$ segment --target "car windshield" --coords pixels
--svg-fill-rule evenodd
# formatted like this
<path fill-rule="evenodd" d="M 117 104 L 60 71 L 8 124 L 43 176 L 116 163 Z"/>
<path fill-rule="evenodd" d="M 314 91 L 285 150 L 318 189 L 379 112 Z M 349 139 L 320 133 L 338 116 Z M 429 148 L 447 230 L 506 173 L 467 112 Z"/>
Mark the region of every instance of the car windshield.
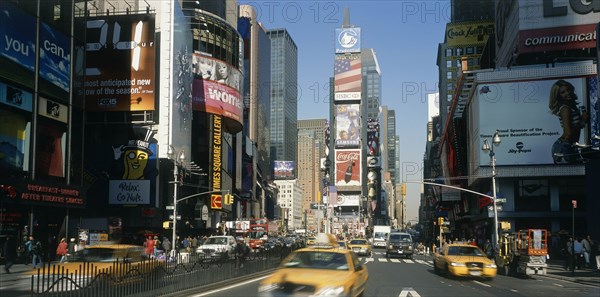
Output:
<path fill-rule="evenodd" d="M 411 236 L 407 234 L 391 234 L 390 237 L 390 241 L 397 242 L 403 241 L 404 242 L 410 242 L 411 240 Z"/>
<path fill-rule="evenodd" d="M 346 243 L 342 241 L 338 241 L 338 245 L 341 247 L 346 247 Z"/>
<path fill-rule="evenodd" d="M 448 249 L 447 255 L 460 256 L 483 256 L 483 254 L 480 249 L 476 248 L 477 247 L 459 246 L 450 246 Z"/>
<path fill-rule="evenodd" d="M 350 243 L 352 245 L 365 245 L 367 244 L 366 240 L 351 240 Z"/>
<path fill-rule="evenodd" d="M 204 243 L 205 244 L 218 244 L 223 245 L 227 244 L 227 238 L 221 237 L 210 237 L 212 238 L 208 238 Z"/>
<path fill-rule="evenodd" d="M 316 269 L 339 270 L 349 270 L 349 266 L 345 255 L 341 253 L 318 251 L 306 251 L 304 252 L 298 252 L 291 256 L 288 261 L 282 264 L 283 267 L 288 268 L 301 268 Z"/>

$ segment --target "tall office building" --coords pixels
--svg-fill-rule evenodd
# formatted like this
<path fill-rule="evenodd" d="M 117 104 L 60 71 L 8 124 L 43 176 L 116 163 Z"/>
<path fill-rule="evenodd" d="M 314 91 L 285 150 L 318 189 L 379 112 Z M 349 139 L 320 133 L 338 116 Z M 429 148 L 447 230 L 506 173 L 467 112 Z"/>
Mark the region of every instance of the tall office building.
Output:
<path fill-rule="evenodd" d="M 398 152 L 396 148 L 396 140 L 398 136 L 396 134 L 396 121 L 395 110 L 390 110 L 385 105 L 381 107 L 380 123 L 381 129 L 381 138 L 382 154 L 381 152 L 382 170 L 385 172 L 389 172 L 390 177 L 389 182 L 395 185 L 396 183 L 402 181 L 397 176 L 396 165 L 396 161 L 398 158 Z"/>
<path fill-rule="evenodd" d="M 271 41 L 271 116 L 270 120 L 271 158 L 274 162 L 275 160 L 286 161 L 297 161 L 297 88 L 292 86 L 297 86 L 297 79 L 298 73 L 297 69 L 298 53 L 298 47 L 286 29 L 275 29 L 267 31 Z"/>
<path fill-rule="evenodd" d="M 366 97 L 363 101 L 362 107 L 364 111 L 363 114 L 367 119 L 375 119 L 379 118 L 379 108 L 381 104 L 381 88 L 382 90 L 381 81 L 381 72 L 375 51 L 371 47 L 366 49 L 362 49 L 361 54 L 362 64 L 363 86 Z"/>
<path fill-rule="evenodd" d="M 320 169 L 320 160 L 325 157 L 325 132 L 327 125 L 327 120 L 323 119 L 308 119 L 304 120 L 298 120 L 298 161 L 297 168 L 298 180 L 304 194 L 303 199 L 303 208 L 306 209 L 310 206 L 310 203 L 319 201 L 319 193 L 323 186 L 322 181 L 323 177 L 323 173 Z"/>

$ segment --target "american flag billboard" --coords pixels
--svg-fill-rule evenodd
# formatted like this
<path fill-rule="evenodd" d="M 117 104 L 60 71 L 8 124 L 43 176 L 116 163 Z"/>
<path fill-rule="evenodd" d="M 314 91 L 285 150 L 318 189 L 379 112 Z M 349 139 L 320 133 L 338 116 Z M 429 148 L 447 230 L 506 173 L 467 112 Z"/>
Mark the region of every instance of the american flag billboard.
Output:
<path fill-rule="evenodd" d="M 347 59 L 344 57 L 336 57 L 334 64 L 334 97 L 335 101 L 350 101 L 361 100 L 362 80 L 362 74 L 361 72 L 362 64 L 361 60 L 358 56 L 354 59 Z"/>

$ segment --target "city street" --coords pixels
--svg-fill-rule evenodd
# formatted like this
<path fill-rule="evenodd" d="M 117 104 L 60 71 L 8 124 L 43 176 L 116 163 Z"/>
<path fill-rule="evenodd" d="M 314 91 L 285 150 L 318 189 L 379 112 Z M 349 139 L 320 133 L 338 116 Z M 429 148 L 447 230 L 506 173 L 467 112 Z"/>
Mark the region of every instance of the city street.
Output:
<path fill-rule="evenodd" d="M 375 250 L 372 258 L 361 257 L 360 260 L 367 265 L 369 272 L 369 279 L 365 296 L 397 296 L 401 297 L 448 296 L 600 296 L 600 273 L 592 271 L 577 271 L 576 275 L 589 275 L 589 277 L 581 278 L 560 277 L 562 267 L 555 265 L 550 268 L 548 276 L 536 276 L 528 278 L 519 278 L 499 275 L 491 281 L 468 279 L 458 279 L 437 275 L 433 271 L 433 257 L 420 255 L 414 256 L 412 260 L 406 259 L 386 259 L 383 250 Z M 210 296 L 253 296 L 257 290 L 259 282 L 263 277 L 236 283 L 217 290 L 188 295 L 193 297 Z M 571 273 L 565 272 L 565 276 Z"/>

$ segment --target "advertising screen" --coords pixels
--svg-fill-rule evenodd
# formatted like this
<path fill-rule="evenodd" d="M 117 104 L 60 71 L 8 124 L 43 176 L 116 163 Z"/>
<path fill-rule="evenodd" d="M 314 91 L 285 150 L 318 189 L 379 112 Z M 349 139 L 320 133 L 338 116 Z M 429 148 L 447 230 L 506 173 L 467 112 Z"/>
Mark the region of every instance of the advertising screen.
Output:
<path fill-rule="evenodd" d="M 70 69 L 71 59 L 70 40 L 68 36 L 44 23 L 41 23 L 40 28 L 40 57 L 39 62 L 40 76 L 63 90 L 68 92 L 70 88 Z"/>
<path fill-rule="evenodd" d="M 479 131 L 474 140 L 474 146 L 478 148 L 482 147 L 484 139 L 490 140 L 497 129 L 501 138 L 501 144 L 494 148 L 497 165 L 530 165 L 562 163 L 564 158 L 555 158 L 566 152 L 557 151 L 558 140 L 564 133 L 559 116 L 550 112 L 549 101 L 553 98 L 558 98 L 560 87 L 564 85 L 571 89 L 570 98 L 578 98 L 568 107 L 573 117 L 570 121 L 575 121 L 575 117 L 580 117 L 580 110 L 587 107 L 587 95 L 584 91 L 586 78 L 571 78 L 567 79 L 557 79 L 485 84 L 478 85 L 476 92 L 476 102 L 474 106 L 478 106 L 479 124 Z M 572 142 L 586 143 L 583 129 L 585 125 L 581 121 L 573 125 L 572 134 L 576 139 Z M 488 166 L 490 161 L 488 154 L 484 153 L 477 149 L 479 153 L 479 164 Z M 557 111 L 561 108 L 562 104 L 558 104 Z"/>
<path fill-rule="evenodd" d="M 336 106 L 336 132 L 335 147 L 340 148 L 358 147 L 360 144 L 361 127 L 360 106 L 359 104 L 345 104 Z"/>
<path fill-rule="evenodd" d="M 335 50 L 336 54 L 345 53 L 353 53 L 361 51 L 361 28 L 335 28 L 336 42 L 336 46 Z"/>
<path fill-rule="evenodd" d="M 293 161 L 274 161 L 274 175 L 275 179 L 293 179 L 295 175 L 294 173 L 295 171 L 295 162 Z"/>
<path fill-rule="evenodd" d="M 340 149 L 335 151 L 335 186 L 361 186 L 361 153 L 360 149 Z"/>
<path fill-rule="evenodd" d="M 114 15 L 89 18 L 86 24 L 86 68 L 85 91 L 87 111 L 132 111 L 155 110 L 155 19 L 153 14 L 140 14 L 138 15 Z"/>
<path fill-rule="evenodd" d="M 361 100 L 362 82 L 362 63 L 359 57 L 352 59 L 340 58 L 336 57 L 334 64 L 334 101 L 352 101 Z"/>
<path fill-rule="evenodd" d="M 0 17 L 0 55 L 32 71 L 35 65 L 35 52 L 33 47 L 36 42 L 36 36 L 35 32 L 36 22 L 35 18 L 14 5 L 9 1 L 3 1 L 0 10 L 2 17 Z"/>

